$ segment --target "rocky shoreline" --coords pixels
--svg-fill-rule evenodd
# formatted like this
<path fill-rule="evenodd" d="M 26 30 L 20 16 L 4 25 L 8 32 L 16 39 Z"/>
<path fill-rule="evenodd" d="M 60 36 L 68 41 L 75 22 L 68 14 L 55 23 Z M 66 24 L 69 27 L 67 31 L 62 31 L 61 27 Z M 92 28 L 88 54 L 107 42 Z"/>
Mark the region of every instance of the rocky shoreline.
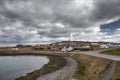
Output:
<path fill-rule="evenodd" d="M 75 59 L 67 57 L 65 57 L 65 58 L 67 62 L 65 63 L 67 63 L 66 66 L 60 69 L 55 71 L 41 76 L 36 79 L 37 80 L 74 80 L 73 76 L 76 71 L 77 65 L 77 63 Z"/>
<path fill-rule="evenodd" d="M 35 70 L 32 72 L 28 73 L 24 76 L 22 76 L 14 80 L 34 80 L 38 77 L 42 75 L 46 75 L 45 74 L 53 72 L 65 66 L 66 64 L 66 59 L 64 57 L 56 56 L 47 56 L 49 60 L 50 61 L 41 68 L 37 70 Z M 0 54 L 0 56 L 17 56 L 24 55 L 22 54 L 20 54 L 16 53 L 18 54 L 12 53 L 14 54 L 10 53 L 4 53 Z M 30 55 L 29 52 L 28 54 L 23 54 L 25 55 Z M 40 54 L 39 56 L 41 56 Z"/>
<path fill-rule="evenodd" d="M 55 71 L 65 66 L 66 65 L 66 61 L 63 57 L 53 56 L 55 57 L 51 56 L 48 56 L 48 57 L 50 61 L 46 64 L 40 69 L 34 71 L 30 73 L 26 73 L 28 74 L 26 76 L 22 76 L 22 77 L 15 79 L 18 80 L 34 80 L 38 77 L 45 74 Z"/>
<path fill-rule="evenodd" d="M 73 73 L 73 78 L 77 79 L 78 80 L 91 80 L 95 79 L 93 80 L 98 80 L 99 76 L 100 78 L 101 72 L 102 72 L 104 71 L 107 65 L 107 64 L 111 63 L 112 60 L 110 60 L 102 58 L 95 57 L 83 54 L 73 53 L 63 52 L 65 53 L 61 52 L 57 52 L 43 51 L 32 51 L 28 52 L 11 52 L 8 54 L 5 55 L 34 55 L 38 56 L 42 55 L 51 56 L 49 55 L 54 56 L 56 56 L 67 57 L 75 59 L 77 62 L 77 67 L 75 73 L 74 75 Z M 23 80 L 34 80 L 32 79 L 20 79 Z M 69 80 L 67 79 L 62 79 L 65 80 Z M 3 55 L 6 53 L 1 54 Z M 59 69 L 61 70 L 60 67 Z M 53 71 L 55 72 L 54 69 Z M 52 80 L 54 80 L 53 78 Z M 55 80 L 57 80 L 56 78 Z M 62 80 L 61 78 L 60 80 Z"/>

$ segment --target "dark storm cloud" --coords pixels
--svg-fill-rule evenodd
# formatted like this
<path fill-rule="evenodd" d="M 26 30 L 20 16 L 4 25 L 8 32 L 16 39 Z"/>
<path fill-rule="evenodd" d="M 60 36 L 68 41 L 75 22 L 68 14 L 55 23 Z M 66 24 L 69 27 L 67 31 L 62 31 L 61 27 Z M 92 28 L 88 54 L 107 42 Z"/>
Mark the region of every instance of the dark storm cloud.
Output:
<path fill-rule="evenodd" d="M 93 13 L 94 20 L 98 20 L 96 21 L 103 20 L 107 20 L 120 17 L 120 0 L 95 0 L 95 9 Z"/>
<path fill-rule="evenodd" d="M 4 0 L 4 5 L 2 6 L 4 10 L 2 10 L 2 14 L 6 17 L 10 19 L 12 21 L 13 19 L 13 21 L 17 19 L 22 20 L 26 23 L 24 24 L 29 24 L 29 25 L 33 24 L 37 26 L 37 24 L 35 20 L 40 21 L 38 22 L 43 21 L 48 21 L 55 22 L 59 21 L 63 23 L 64 24 L 68 24 L 73 27 L 73 26 L 76 27 L 84 27 L 88 25 L 89 24 L 85 22 L 86 18 L 85 20 L 86 15 L 85 17 L 81 17 L 81 11 L 83 10 L 75 10 L 69 7 L 73 6 L 69 4 L 72 0 L 71 1 L 65 0 L 46 0 L 48 1 L 40 0 L 33 0 L 35 1 L 27 0 L 25 3 L 29 6 L 25 6 L 24 4 L 23 5 L 24 1 L 12 0 L 6 0 L 5 2 Z M 22 5 L 26 7 L 22 8 L 19 8 L 19 6 L 21 7 Z M 12 8 L 8 8 L 11 6 L 12 6 Z M 18 5 L 16 4 L 21 3 Z"/>
<path fill-rule="evenodd" d="M 84 6 L 81 10 L 79 7 L 81 7 L 82 6 L 78 6 L 77 10 L 73 5 L 76 5 L 74 4 L 70 4 L 70 3 L 75 0 L 37 0 L 31 1 L 33 0 L 29 0 L 23 1 L 25 0 L 20 1 L 16 0 L 1 0 L 2 3 L 4 3 L 3 8 L 4 9 L 1 14 L 5 16 L 6 18 L 10 18 L 11 22 L 13 20 L 14 22 L 14 19 L 23 20 L 25 24 L 29 24 L 30 25 L 34 24 L 34 25 L 38 26 L 38 22 L 37 24 L 36 21 L 39 20 L 39 22 L 45 21 L 56 22 L 62 22 L 63 24 L 67 24 L 71 26 L 69 27 L 88 27 L 93 24 L 93 20 L 94 22 L 97 21 L 111 19 L 119 16 L 120 12 L 120 7 L 119 9 L 120 1 L 118 0 L 93 0 L 93 4 L 90 4 L 94 6 L 94 9 L 92 13 L 85 13 L 88 15 L 83 15 L 82 12 L 85 8 Z M 20 6 L 24 6 L 22 9 L 17 6 L 13 6 L 15 4 L 19 4 Z M 10 9 L 6 6 L 8 5 L 10 6 L 12 5 L 13 7 L 14 8 Z M 29 3 L 28 6 L 25 6 L 28 2 Z M 89 0 L 85 0 L 87 1 Z M 23 4 L 24 2 L 25 4 Z M 88 5 L 87 7 L 89 7 Z M 33 9 L 33 13 L 32 11 Z M 93 13 L 93 17 L 92 15 Z"/>
<path fill-rule="evenodd" d="M 15 43 L 23 43 L 34 42 L 32 43 L 46 42 L 53 41 L 55 37 L 57 39 L 54 41 L 60 40 L 67 37 L 72 33 L 82 34 L 85 35 L 89 33 L 93 34 L 92 31 L 95 31 L 95 33 L 99 32 L 99 28 L 92 28 L 97 30 L 92 30 L 91 27 L 98 27 L 100 24 L 101 23 L 108 21 L 108 20 L 118 18 L 120 13 L 120 0 L 0 0 L 0 34 L 1 40 L 0 38 L 0 42 L 2 45 L 4 41 L 10 43 L 8 42 Z M 84 37 L 83 35 L 82 39 Z"/>
<path fill-rule="evenodd" d="M 39 34 L 43 36 L 45 36 L 51 38 L 51 37 L 54 38 L 65 37 L 69 37 L 71 30 L 64 29 L 58 30 L 57 29 L 55 30 L 53 29 L 48 32 L 44 31 L 40 31 Z"/>

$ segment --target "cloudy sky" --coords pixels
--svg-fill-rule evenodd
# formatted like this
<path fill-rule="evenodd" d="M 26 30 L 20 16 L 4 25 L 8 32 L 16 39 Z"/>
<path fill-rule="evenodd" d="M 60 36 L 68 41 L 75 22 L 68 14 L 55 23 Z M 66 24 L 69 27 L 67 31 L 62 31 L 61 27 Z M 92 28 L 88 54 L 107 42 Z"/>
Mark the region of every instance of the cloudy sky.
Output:
<path fill-rule="evenodd" d="M 120 42 L 120 0 L 0 0 L 0 46 L 6 45 L 27 44 L 41 44 L 55 42 L 59 41 L 68 40 L 70 35 L 71 36 L 71 40 L 100 41 L 105 41 Z"/>

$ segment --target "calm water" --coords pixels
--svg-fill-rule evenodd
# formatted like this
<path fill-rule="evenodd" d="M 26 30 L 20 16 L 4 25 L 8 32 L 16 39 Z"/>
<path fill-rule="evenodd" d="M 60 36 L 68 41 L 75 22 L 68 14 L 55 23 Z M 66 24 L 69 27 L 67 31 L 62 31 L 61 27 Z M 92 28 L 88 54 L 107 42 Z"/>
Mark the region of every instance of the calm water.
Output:
<path fill-rule="evenodd" d="M 14 80 L 14 79 L 24 75 L 27 73 L 31 72 L 37 69 L 40 69 L 43 65 L 48 63 L 48 61 L 49 61 L 47 57 L 43 56 L 0 56 L 0 80 Z"/>

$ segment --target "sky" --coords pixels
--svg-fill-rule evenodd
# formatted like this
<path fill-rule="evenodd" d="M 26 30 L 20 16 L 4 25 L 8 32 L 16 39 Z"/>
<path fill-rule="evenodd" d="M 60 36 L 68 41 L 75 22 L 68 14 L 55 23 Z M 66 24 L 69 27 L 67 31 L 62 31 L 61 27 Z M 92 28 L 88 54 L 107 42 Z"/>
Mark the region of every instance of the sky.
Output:
<path fill-rule="evenodd" d="M 60 41 L 69 40 L 70 35 L 72 41 L 99 41 L 116 42 L 120 42 L 120 0 L 0 0 L 0 46 L 14 45 L 21 44 L 46 44 Z"/>

